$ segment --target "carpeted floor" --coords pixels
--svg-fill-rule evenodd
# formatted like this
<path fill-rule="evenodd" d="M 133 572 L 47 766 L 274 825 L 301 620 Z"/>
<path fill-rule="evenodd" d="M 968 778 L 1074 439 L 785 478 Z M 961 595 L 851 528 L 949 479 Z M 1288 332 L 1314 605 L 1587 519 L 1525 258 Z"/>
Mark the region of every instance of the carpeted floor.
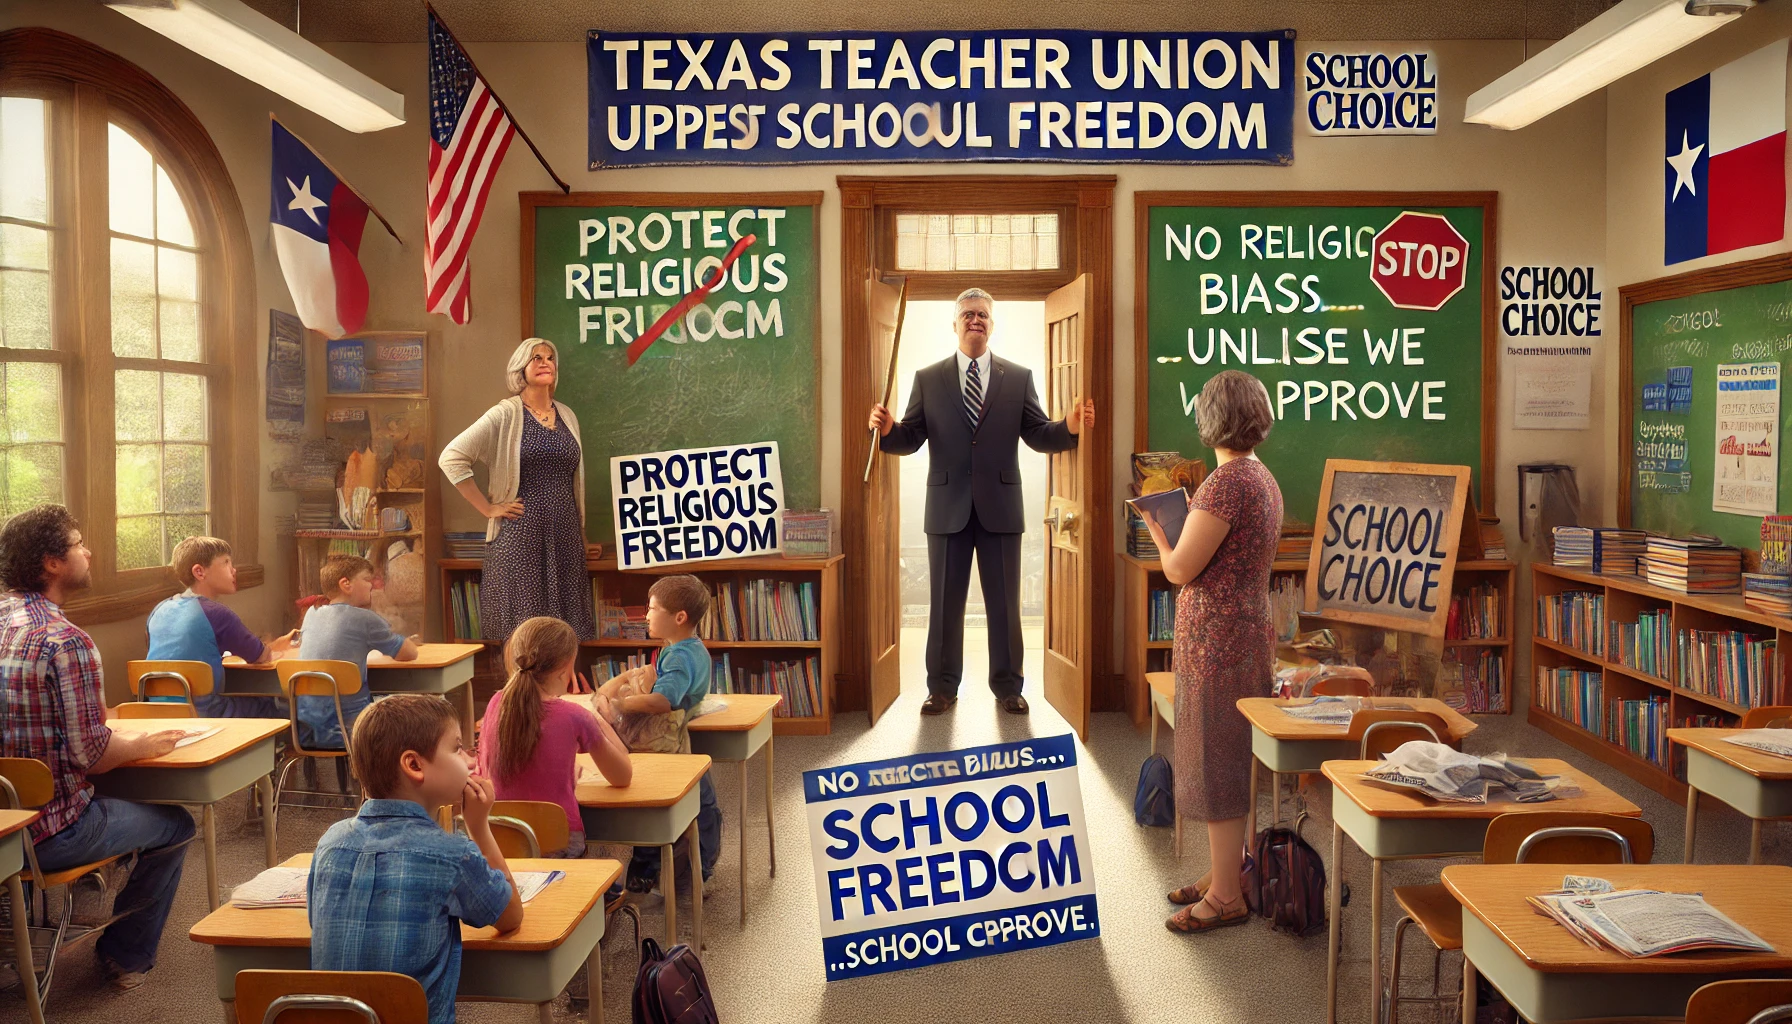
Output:
<path fill-rule="evenodd" d="M 724 856 L 706 893 L 706 970 L 725 1022 L 900 1022 L 1073 1020 L 1081 1022 L 1210 1022 L 1214 1024 L 1301 1024 L 1324 1019 L 1326 936 L 1298 939 L 1275 933 L 1261 922 L 1202 936 L 1172 935 L 1161 923 L 1172 909 L 1162 894 L 1203 874 L 1206 864 L 1204 831 L 1189 830 L 1180 864 L 1172 856 L 1169 829 L 1142 829 L 1131 821 L 1131 795 L 1149 740 L 1121 714 L 1095 715 L 1081 760 L 1081 784 L 1099 891 L 1102 937 L 1077 943 L 827 985 L 823 980 L 816 904 L 800 781 L 804 769 L 1069 731 L 1042 697 L 1036 652 L 1029 652 L 1027 691 L 1034 711 L 1027 719 L 998 715 L 981 678 L 985 663 L 981 634 L 966 636 L 967 680 L 954 713 L 925 721 L 916 713 L 925 694 L 920 659 L 925 630 L 906 630 L 904 693 L 874 730 L 858 715 L 841 716 L 827 738 L 787 737 L 776 742 L 778 877 L 768 879 L 761 764 L 749 764 L 748 858 L 749 922 L 739 927 L 738 787 L 732 767 L 718 769 L 716 781 L 725 818 Z M 86 947 L 75 951 L 60 964 L 48 1018 L 58 1024 L 184 1024 L 224 1019 L 215 992 L 211 951 L 186 940 L 186 930 L 205 913 L 202 856 L 195 846 L 163 944 L 160 965 L 141 989 L 121 996 L 102 984 Z M 1467 749 L 1568 758 L 1643 807 L 1656 832 L 1659 861 L 1679 860 L 1683 809 L 1510 717 L 1487 716 Z M 1359 897 L 1346 909 L 1340 1020 L 1366 1024 L 1367 862 L 1347 841 L 1344 870 Z M 221 807 L 220 871 L 226 885 L 246 880 L 262 865 L 259 827 L 245 825 L 242 799 Z M 1747 821 L 1719 807 L 1701 814 L 1699 860 L 1738 863 L 1746 858 Z M 628 1021 L 628 995 L 637 961 L 625 923 L 605 941 L 607 1019 Z M 309 849 L 334 818 L 328 812 L 288 811 L 282 816 L 281 856 Z M 538 1018 L 533 1007 L 462 1003 L 458 1017 L 470 1024 L 525 1024 Z M 1410 939 L 1406 991 L 1417 995 L 1430 988 L 1431 958 L 1422 937 Z M 1387 885 L 1434 880 L 1441 861 L 1390 863 Z M 1323 854 L 1329 849 L 1329 813 L 1321 800 L 1302 831 Z M 1414 1023 L 1453 1020 L 1451 1013 L 1408 1003 L 1399 1018 Z M 1770 826 L 1765 859 L 1786 864 L 1792 845 Z M 0 1022 L 24 1019 L 16 992 L 0 993 Z M 649 935 L 664 927 L 657 895 L 641 905 Z M 1445 991 L 1458 984 L 1458 960 L 1444 956 Z M 678 916 L 688 938 L 688 904 Z M 1397 914 L 1384 914 L 1389 936 Z M 562 1001 L 555 1017 L 571 1020 Z"/>

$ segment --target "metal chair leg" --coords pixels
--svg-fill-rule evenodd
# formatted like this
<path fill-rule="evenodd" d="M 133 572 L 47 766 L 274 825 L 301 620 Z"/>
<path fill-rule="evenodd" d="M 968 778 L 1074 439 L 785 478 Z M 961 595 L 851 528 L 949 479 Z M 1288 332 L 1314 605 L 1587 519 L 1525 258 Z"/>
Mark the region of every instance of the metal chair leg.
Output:
<path fill-rule="evenodd" d="M 1412 917 L 1403 915 L 1397 922 L 1394 933 L 1391 960 L 1387 1007 L 1387 1024 L 1397 1024 L 1398 1005 L 1400 1001 L 1400 972 L 1405 931 L 1413 922 Z"/>

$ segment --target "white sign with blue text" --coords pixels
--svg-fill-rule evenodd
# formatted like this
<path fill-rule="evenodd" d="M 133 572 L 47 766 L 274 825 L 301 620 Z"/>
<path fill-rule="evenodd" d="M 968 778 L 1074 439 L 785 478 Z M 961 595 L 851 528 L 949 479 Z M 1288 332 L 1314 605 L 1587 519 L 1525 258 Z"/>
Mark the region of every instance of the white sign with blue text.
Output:
<path fill-rule="evenodd" d="M 833 981 L 1093 938 L 1100 935 L 1092 860 L 1085 827 L 1073 736 L 1067 735 L 912 756 L 803 773 L 820 917 L 826 979 Z"/>
<path fill-rule="evenodd" d="M 619 569 L 631 569 L 712 559 L 775 554 L 781 550 L 779 526 L 785 502 L 778 442 L 769 441 L 612 457 L 610 478 Z"/>
<path fill-rule="evenodd" d="M 1307 134 L 1319 136 L 1348 135 L 1429 135 L 1437 133 L 1438 82 L 1436 56 L 1429 52 L 1333 52 L 1313 49 L 1302 60 L 1303 123 Z"/>

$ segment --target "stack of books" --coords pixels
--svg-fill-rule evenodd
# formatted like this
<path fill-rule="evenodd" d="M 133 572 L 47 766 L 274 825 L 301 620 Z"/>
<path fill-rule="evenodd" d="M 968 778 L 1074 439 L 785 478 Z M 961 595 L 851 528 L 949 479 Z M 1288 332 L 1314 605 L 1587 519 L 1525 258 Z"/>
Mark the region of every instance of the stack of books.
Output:
<path fill-rule="evenodd" d="M 443 557 L 450 559 L 484 560 L 487 544 L 484 531 L 472 531 L 470 532 L 444 532 L 443 537 L 444 548 Z"/>
<path fill-rule="evenodd" d="M 304 500 L 299 502 L 295 513 L 294 522 L 296 530 L 329 530 L 340 526 L 336 511 L 336 504 L 332 501 L 322 501 Z"/>
<path fill-rule="evenodd" d="M 1537 596 L 1535 627 L 1539 636 L 1595 656 L 1603 656 L 1606 631 L 1604 613 L 1604 596 L 1601 592 L 1581 591 L 1568 591 L 1557 594 L 1545 594 Z"/>
<path fill-rule="evenodd" d="M 784 558 L 828 558 L 837 552 L 837 535 L 834 528 L 835 518 L 831 509 L 809 510 L 787 509 L 782 516 L 781 552 Z"/>
<path fill-rule="evenodd" d="M 1553 529 L 1553 564 L 1560 567 L 1579 568 L 1591 568 L 1593 564 L 1593 529 L 1584 527 L 1572 526 L 1558 526 Z"/>
<path fill-rule="evenodd" d="M 1446 639 L 1500 639 L 1506 636 L 1503 618 L 1503 596 L 1498 588 L 1491 584 L 1476 584 L 1467 591 L 1460 591 L 1453 597 L 1446 623 Z"/>
<path fill-rule="evenodd" d="M 1745 602 L 1748 606 L 1771 614 L 1792 617 L 1792 577 L 1773 573 L 1743 573 Z"/>
<path fill-rule="evenodd" d="M 1776 682 L 1779 677 L 1776 639 L 1756 637 L 1739 631 L 1679 630 L 1676 636 L 1677 683 L 1687 689 L 1745 707 L 1771 705 Z"/>
<path fill-rule="evenodd" d="M 1484 559 L 1500 561 L 1508 559 L 1508 551 L 1504 535 L 1496 519 L 1491 521 L 1483 519 L 1480 523 Z"/>
<path fill-rule="evenodd" d="M 1281 562 L 1296 562 L 1305 563 L 1309 560 L 1313 538 L 1309 533 L 1302 535 L 1284 535 L 1278 541 L 1275 560 Z"/>
<path fill-rule="evenodd" d="M 1649 584 L 1682 593 L 1697 594 L 1736 594 L 1742 592 L 1742 566 L 1740 550 L 1707 538 L 1680 538 L 1650 537 L 1641 565 L 1645 579 Z"/>
<path fill-rule="evenodd" d="M 1620 664 L 1657 677 L 1665 679 L 1671 655 L 1671 615 L 1668 609 L 1640 612 L 1636 623 L 1611 622 L 1608 650 L 1610 656 Z"/>
<path fill-rule="evenodd" d="M 1638 559 L 1644 555 L 1647 535 L 1644 531 L 1609 528 L 1569 527 L 1554 527 L 1554 565 L 1581 568 L 1605 575 L 1637 575 Z"/>

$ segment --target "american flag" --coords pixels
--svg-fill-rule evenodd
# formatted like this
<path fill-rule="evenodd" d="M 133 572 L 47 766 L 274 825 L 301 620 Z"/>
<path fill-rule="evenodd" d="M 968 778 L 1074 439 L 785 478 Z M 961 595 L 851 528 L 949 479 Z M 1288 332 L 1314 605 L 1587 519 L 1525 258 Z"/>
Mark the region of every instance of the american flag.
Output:
<path fill-rule="evenodd" d="M 469 251 L 486 202 L 493 175 L 517 129 L 461 47 L 431 10 L 428 17 L 431 137 L 427 196 L 426 311 L 448 315 L 459 325 L 470 319 Z"/>

